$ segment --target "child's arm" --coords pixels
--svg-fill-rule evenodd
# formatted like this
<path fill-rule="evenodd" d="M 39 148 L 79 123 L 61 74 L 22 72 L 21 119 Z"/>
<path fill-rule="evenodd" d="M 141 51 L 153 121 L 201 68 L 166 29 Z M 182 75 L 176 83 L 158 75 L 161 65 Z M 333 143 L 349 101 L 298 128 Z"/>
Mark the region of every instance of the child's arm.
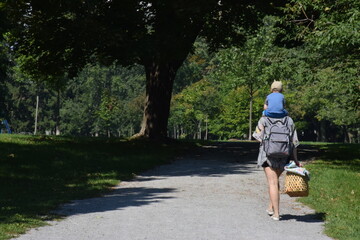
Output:
<path fill-rule="evenodd" d="M 286 102 L 284 97 L 283 102 L 283 107 L 285 110 L 286 106 Z"/>

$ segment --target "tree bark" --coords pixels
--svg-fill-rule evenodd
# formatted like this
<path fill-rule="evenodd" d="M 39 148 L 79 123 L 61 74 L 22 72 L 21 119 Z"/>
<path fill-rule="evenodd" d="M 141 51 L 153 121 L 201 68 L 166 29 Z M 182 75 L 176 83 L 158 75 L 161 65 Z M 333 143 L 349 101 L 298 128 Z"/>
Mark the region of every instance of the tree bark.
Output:
<path fill-rule="evenodd" d="M 205 140 L 208 140 L 208 118 L 206 115 L 205 125 L 206 123 L 205 128 L 206 128 L 205 133 Z"/>
<path fill-rule="evenodd" d="M 36 96 L 36 101 L 35 116 L 35 120 L 34 135 L 38 134 L 37 133 L 37 128 L 38 120 L 38 116 L 39 100 L 39 95 Z"/>
<path fill-rule="evenodd" d="M 253 97 L 251 94 L 250 99 L 249 115 L 249 131 L 248 140 L 251 140 L 252 136 L 252 120 L 253 104 Z"/>
<path fill-rule="evenodd" d="M 137 136 L 153 139 L 163 139 L 167 137 L 167 127 L 169 115 L 173 84 L 176 72 L 180 66 L 181 62 L 178 63 L 154 61 L 149 64 L 145 64 L 146 78 L 146 95 L 144 112 L 142 124 L 140 132 Z"/>
<path fill-rule="evenodd" d="M 202 138 L 202 127 L 201 129 L 202 122 L 203 121 L 199 120 L 198 125 L 198 139 L 201 140 Z"/>
<path fill-rule="evenodd" d="M 55 135 L 59 135 L 61 134 L 60 131 L 60 120 L 61 122 L 60 115 L 61 99 L 61 94 L 60 90 L 57 90 L 57 97 L 56 110 L 55 115 L 56 113 L 55 119 L 56 117 Z"/>
<path fill-rule="evenodd" d="M 206 19 L 201 17 L 195 22 L 190 21 L 179 22 L 180 19 L 173 18 L 167 14 L 163 15 L 160 14 L 155 27 L 157 34 L 155 38 L 156 46 L 140 58 L 145 68 L 146 76 L 146 95 L 143 119 L 141 129 L 137 137 L 143 137 L 153 139 L 163 139 L 167 138 L 167 129 L 173 85 L 176 73 L 179 68 L 189 54 L 196 39 L 200 32 Z M 183 29 L 185 32 L 182 31 L 177 28 Z"/>
<path fill-rule="evenodd" d="M 326 122 L 323 120 L 321 120 L 320 123 L 320 140 L 321 142 L 325 142 L 327 141 L 326 130 Z"/>

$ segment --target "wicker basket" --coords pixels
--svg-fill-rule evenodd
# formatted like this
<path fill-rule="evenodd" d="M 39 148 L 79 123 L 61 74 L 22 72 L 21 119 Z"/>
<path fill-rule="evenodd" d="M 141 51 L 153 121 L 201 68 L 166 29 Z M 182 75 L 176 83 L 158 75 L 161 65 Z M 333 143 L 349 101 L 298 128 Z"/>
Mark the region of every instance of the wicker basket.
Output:
<path fill-rule="evenodd" d="M 303 197 L 308 196 L 309 192 L 308 180 L 307 177 L 302 176 L 294 173 L 288 172 L 286 174 L 285 181 L 284 192 L 290 196 L 291 197 Z"/>

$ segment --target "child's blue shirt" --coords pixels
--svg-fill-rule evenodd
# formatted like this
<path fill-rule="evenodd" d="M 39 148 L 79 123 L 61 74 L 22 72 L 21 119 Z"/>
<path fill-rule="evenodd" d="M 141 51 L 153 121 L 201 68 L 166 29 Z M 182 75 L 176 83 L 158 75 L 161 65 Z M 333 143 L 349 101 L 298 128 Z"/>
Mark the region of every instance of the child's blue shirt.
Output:
<path fill-rule="evenodd" d="M 276 92 L 269 94 L 266 99 L 267 111 L 267 112 L 272 113 L 283 113 L 284 109 L 285 101 L 284 95 L 280 93 Z"/>
<path fill-rule="evenodd" d="M 285 101 L 284 95 L 280 93 L 276 92 L 274 93 L 272 93 L 267 96 L 265 104 L 268 106 L 267 108 L 263 113 L 263 115 L 270 117 L 276 118 L 280 118 L 284 117 L 288 115 L 288 112 L 284 109 Z"/>

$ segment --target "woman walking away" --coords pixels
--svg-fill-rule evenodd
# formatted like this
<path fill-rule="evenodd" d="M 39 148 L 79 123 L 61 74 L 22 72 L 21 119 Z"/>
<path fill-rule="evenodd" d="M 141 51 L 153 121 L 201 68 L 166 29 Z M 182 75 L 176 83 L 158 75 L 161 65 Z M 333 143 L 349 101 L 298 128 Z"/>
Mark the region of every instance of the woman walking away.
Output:
<path fill-rule="evenodd" d="M 253 136 L 260 142 L 259 154 L 257 163 L 258 167 L 263 167 L 268 183 L 269 197 L 270 201 L 266 211 L 271 217 L 273 220 L 277 221 L 280 219 L 279 210 L 280 193 L 279 178 L 284 170 L 284 166 L 289 163 L 291 156 L 299 167 L 301 165 L 298 161 L 296 148 L 299 144 L 297 134 L 293 120 L 290 117 L 286 116 L 282 118 L 271 118 L 264 116 L 258 121 L 258 125 Z M 287 143 L 281 139 L 277 142 L 277 138 L 287 138 L 289 146 L 283 145 Z M 283 144 L 279 146 L 276 144 Z M 281 132 L 281 134 L 277 133 Z"/>

